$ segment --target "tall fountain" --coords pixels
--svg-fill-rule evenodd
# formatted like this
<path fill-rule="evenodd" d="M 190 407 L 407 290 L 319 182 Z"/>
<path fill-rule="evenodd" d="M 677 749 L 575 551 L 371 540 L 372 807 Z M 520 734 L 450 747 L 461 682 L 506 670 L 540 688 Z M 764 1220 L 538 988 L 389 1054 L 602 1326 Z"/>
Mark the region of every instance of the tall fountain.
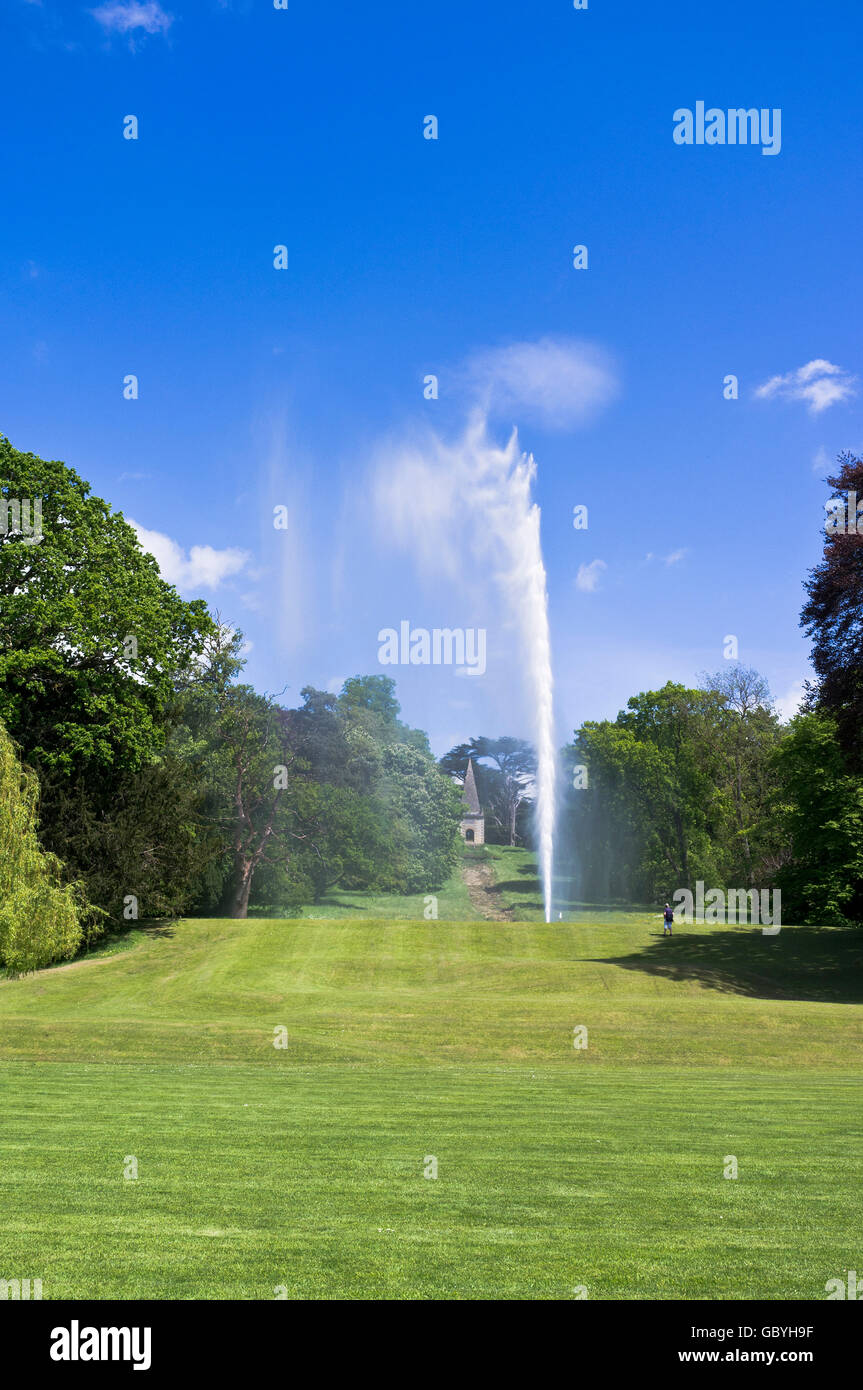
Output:
<path fill-rule="evenodd" d="M 553 709 L 553 682 L 546 571 L 542 554 L 539 506 L 531 499 L 536 467 L 533 456 L 520 452 L 515 430 L 504 451 L 491 449 L 492 473 L 500 490 L 500 502 L 491 509 L 499 520 L 497 535 L 507 561 L 496 574 L 519 624 L 528 697 L 533 715 L 533 732 L 537 755 L 537 798 L 536 815 L 539 850 L 539 866 L 546 922 L 551 922 L 555 807 L 556 758 Z"/>
<path fill-rule="evenodd" d="M 537 750 L 536 809 L 540 869 L 546 922 L 551 920 L 556 758 L 552 700 L 552 673 L 546 573 L 542 555 L 539 508 L 531 497 L 537 468 L 533 457 L 521 451 L 515 429 L 503 448 L 489 438 L 486 411 L 475 409 L 462 435 L 450 443 L 431 430 L 419 442 L 405 443 L 386 455 L 377 474 L 376 496 L 388 535 L 395 534 L 432 575 L 448 572 L 454 579 L 461 574 L 466 549 L 478 571 L 492 574 L 504 600 L 504 608 L 517 633 L 519 654 L 533 725 L 531 732 Z"/>

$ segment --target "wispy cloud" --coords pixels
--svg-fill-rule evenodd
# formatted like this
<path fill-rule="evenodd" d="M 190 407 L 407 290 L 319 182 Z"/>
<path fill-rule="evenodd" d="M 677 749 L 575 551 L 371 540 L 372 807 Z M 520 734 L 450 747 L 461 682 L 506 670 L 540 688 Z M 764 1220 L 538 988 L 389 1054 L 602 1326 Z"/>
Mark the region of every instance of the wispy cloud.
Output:
<path fill-rule="evenodd" d="M 602 573 L 607 567 L 606 562 L 600 559 L 596 559 L 589 563 L 580 565 L 576 577 L 575 584 L 577 589 L 582 592 L 593 592 L 597 590 Z"/>
<path fill-rule="evenodd" d="M 775 375 L 756 389 L 755 395 L 761 399 L 778 398 L 805 402 L 811 414 L 818 414 L 830 406 L 846 399 L 856 393 L 857 378 L 826 359 L 814 359 L 801 367 L 783 375 Z"/>
<path fill-rule="evenodd" d="M 149 34 L 166 33 L 173 22 L 174 17 L 163 9 L 157 0 L 109 0 L 95 9 L 90 10 L 90 14 L 106 32 L 124 34 L 140 29 Z"/>
<path fill-rule="evenodd" d="M 688 548 L 684 547 L 676 550 L 664 556 L 656 556 L 654 552 L 648 552 L 645 556 L 644 563 L 651 564 L 656 558 L 668 568 L 680 562 L 687 556 L 689 552 Z"/>
<path fill-rule="evenodd" d="M 681 548 L 670 553 L 663 558 L 663 563 L 667 566 L 675 565 L 685 558 L 688 552 L 687 548 Z"/>
<path fill-rule="evenodd" d="M 519 342 L 476 354 L 467 364 L 467 379 L 484 409 L 492 416 L 509 415 L 509 423 L 532 418 L 551 429 L 563 429 L 586 422 L 617 396 L 619 389 L 617 373 L 608 355 L 595 345 L 568 338 L 546 338 L 535 342 Z"/>
<path fill-rule="evenodd" d="M 794 682 L 786 693 L 775 700 L 775 706 L 782 722 L 787 722 L 798 713 L 804 696 L 804 681 L 801 679 Z"/>
<path fill-rule="evenodd" d="M 826 475 L 832 468 L 833 460 L 825 447 L 821 444 L 813 457 L 812 464 L 813 472 L 822 476 Z"/>
<path fill-rule="evenodd" d="M 187 555 L 178 543 L 164 534 L 142 527 L 130 517 L 128 522 L 135 530 L 142 548 L 154 556 L 164 579 L 184 592 L 201 588 L 215 589 L 228 578 L 243 571 L 251 559 L 248 552 L 232 547 L 219 550 L 207 545 L 193 545 Z"/>

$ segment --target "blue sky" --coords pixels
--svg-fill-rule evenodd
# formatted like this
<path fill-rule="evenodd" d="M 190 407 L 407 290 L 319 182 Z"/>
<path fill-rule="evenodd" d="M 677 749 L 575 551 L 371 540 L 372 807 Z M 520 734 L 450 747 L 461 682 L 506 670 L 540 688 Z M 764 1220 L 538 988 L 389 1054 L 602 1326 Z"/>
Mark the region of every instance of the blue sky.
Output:
<path fill-rule="evenodd" d="M 502 445 L 514 425 L 536 461 L 561 741 L 582 718 L 613 717 L 632 692 L 723 667 L 723 638 L 737 636 L 740 659 L 763 672 L 787 709 L 809 668 L 798 621 L 804 574 L 820 555 L 826 460 L 862 443 L 858 307 L 861 302 L 859 4 L 694 5 L 527 3 L 337 3 L 156 0 L 6 0 L 0 25 L 6 68 L 0 98 L 2 309 L 0 316 L 0 428 L 17 447 L 67 461 L 134 522 L 186 597 L 202 596 L 248 635 L 248 679 L 294 704 L 303 685 L 335 686 L 352 673 L 395 673 L 405 719 L 428 730 L 437 753 L 468 735 L 530 732 L 518 639 L 468 532 L 459 575 L 416 554 L 375 500 L 411 440 L 459 440 L 482 381 L 493 386 L 488 435 Z M 486 627 L 490 667 L 482 680 L 461 679 L 450 667 L 381 668 L 377 633 L 404 620 L 428 627 Z M 718 108 L 781 108 L 781 151 L 771 157 L 753 145 L 676 145 L 672 114 L 701 100 Z M 573 245 L 588 246 L 589 269 L 573 269 Z M 739 400 L 722 398 L 726 374 L 739 377 Z M 423 378 L 439 376 L 439 400 L 424 400 Z M 588 506 L 588 530 L 573 530 L 574 505 Z M 273 246 L 288 246 L 288 270 L 273 269 Z M 274 505 L 288 507 L 288 530 L 273 529 Z M 439 139 L 422 138 L 426 115 L 438 116 Z M 127 114 L 139 118 L 138 140 L 122 138 Z M 123 399 L 126 375 L 138 376 L 139 399 Z"/>

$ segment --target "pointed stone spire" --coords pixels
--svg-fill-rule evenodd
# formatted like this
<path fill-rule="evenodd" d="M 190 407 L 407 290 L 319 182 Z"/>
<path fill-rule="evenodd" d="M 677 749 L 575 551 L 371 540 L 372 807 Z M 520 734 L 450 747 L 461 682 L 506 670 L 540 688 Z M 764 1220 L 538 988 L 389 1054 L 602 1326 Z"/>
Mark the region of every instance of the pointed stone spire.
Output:
<path fill-rule="evenodd" d="M 472 760 L 469 759 L 463 786 L 463 793 L 467 802 L 469 815 L 481 815 L 481 810 L 477 790 Z"/>

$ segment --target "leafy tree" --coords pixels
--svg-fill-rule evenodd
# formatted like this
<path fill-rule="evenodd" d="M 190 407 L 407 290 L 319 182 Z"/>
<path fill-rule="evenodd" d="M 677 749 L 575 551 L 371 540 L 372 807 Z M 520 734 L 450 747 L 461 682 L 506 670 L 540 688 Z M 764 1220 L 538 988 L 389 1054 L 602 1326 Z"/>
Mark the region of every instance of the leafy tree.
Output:
<path fill-rule="evenodd" d="M 648 835 L 633 786 L 640 752 L 633 732 L 612 721 L 587 722 L 576 732 L 573 744 L 564 751 L 564 800 L 560 817 L 560 833 L 557 854 L 560 871 L 566 871 L 578 885 L 579 896 L 586 901 L 629 901 L 655 896 L 652 884 L 647 885 L 644 865 Z"/>
<path fill-rule="evenodd" d="M 691 888 L 698 877 L 718 882 L 721 872 L 719 852 L 731 808 L 722 793 L 718 747 L 723 702 L 716 693 L 688 689 L 670 682 L 660 690 L 633 696 L 615 721 L 586 722 L 577 732 L 574 745 L 566 752 L 570 766 L 587 766 L 589 791 L 574 790 L 569 793 L 568 827 L 581 847 L 582 863 L 594 856 L 607 863 L 608 855 L 619 855 L 619 863 L 603 871 L 616 896 L 654 900 L 679 887 Z M 597 845 L 590 812 L 601 807 L 596 826 L 604 844 Z"/>
<path fill-rule="evenodd" d="M 202 792 L 193 782 L 189 765 L 170 751 L 116 780 L 111 796 L 95 796 L 84 779 L 65 779 L 52 770 L 43 774 L 43 797 L 53 810 L 51 848 L 85 880 L 88 894 L 118 922 L 125 913 L 124 903 L 131 894 L 136 900 L 136 915 L 143 917 L 176 917 L 192 907 L 198 880 L 218 850 L 202 816 Z"/>
<path fill-rule="evenodd" d="M 6 510 L 26 499 L 41 506 L 42 536 L 38 541 L 10 528 L 0 530 L 0 715 L 41 781 L 41 839 L 84 878 L 94 899 L 116 916 L 123 898 L 145 879 L 154 891 L 172 858 L 163 847 L 192 830 L 181 831 L 187 798 L 181 795 L 172 813 L 168 801 L 181 782 L 178 769 L 155 771 L 165 754 L 178 684 L 191 668 L 214 624 L 203 601 L 185 602 L 160 576 L 154 558 L 142 551 L 133 529 L 70 468 L 17 451 L 0 435 L 0 501 Z M 121 804 L 122 833 L 106 830 Z M 131 865 L 127 837 L 131 835 L 138 860 Z M 155 787 L 158 813 L 148 829 Z M 176 897 L 176 883 L 165 886 L 169 897 Z"/>
<path fill-rule="evenodd" d="M 292 746 L 317 781 L 338 788 L 349 788 L 365 795 L 371 795 L 381 776 L 383 746 L 400 735 L 403 728 L 396 719 L 398 704 L 389 716 L 382 718 L 379 711 L 369 713 L 369 706 L 306 686 L 301 692 L 304 702 L 301 708 L 286 712 Z"/>
<path fill-rule="evenodd" d="M 41 499 L 43 537 L 34 545 L 13 532 L 0 532 L 0 715 L 33 763 L 98 780 L 140 768 L 165 746 L 165 715 L 172 701 L 175 681 L 199 653 L 213 622 L 202 599 L 186 604 L 160 576 L 155 559 L 141 549 L 133 529 L 68 466 L 16 451 L 5 437 L 0 436 L 0 473 L 3 499 Z"/>
<path fill-rule="evenodd" d="M 36 831 L 38 784 L 34 773 L 20 763 L 6 729 L 0 723 L 0 963 L 13 973 L 21 973 L 73 955 L 83 940 L 94 936 L 99 916 L 90 905 L 80 884 L 64 881 L 63 867 L 54 855 L 41 850 Z"/>
<path fill-rule="evenodd" d="M 635 695 L 615 721 L 586 722 L 564 756 L 570 772 L 563 820 L 576 875 L 585 894 L 602 899 L 657 900 L 680 888 L 692 889 L 699 877 L 713 885 L 754 886 L 770 880 L 787 855 L 787 832 L 774 811 L 779 792 L 774 756 L 782 734 L 765 681 L 755 672 L 738 666 L 705 678 L 705 690 L 692 690 L 670 682 L 660 690 Z M 587 768 L 587 786 L 581 773 L 572 786 L 574 769 Z"/>
<path fill-rule="evenodd" d="M 775 766 L 771 756 L 782 736 L 782 729 L 775 710 L 767 681 L 756 670 L 736 664 L 703 678 L 703 687 L 719 696 L 722 706 L 717 752 L 724 768 L 721 785 L 732 806 L 735 831 L 728 848 L 725 870 L 727 880 L 748 886 L 771 875 L 784 859 L 786 851 L 785 839 L 775 813 L 777 782 Z"/>
<path fill-rule="evenodd" d="M 208 641 L 200 674 L 183 692 L 183 722 L 176 744 L 205 793 L 203 817 L 222 847 L 201 878 L 201 905 L 218 903 L 234 916 L 245 916 L 254 902 L 293 907 L 320 896 L 337 882 L 347 887 L 376 887 L 405 892 L 437 885 L 453 867 L 458 820 L 457 795 L 437 771 L 424 734 L 400 724 L 392 680 L 380 677 L 352 678 L 338 697 L 306 686 L 301 707 L 291 711 L 235 680 L 242 668 L 241 635 L 219 620 L 216 631 Z"/>
<path fill-rule="evenodd" d="M 666 885 L 690 887 L 697 877 L 718 879 L 714 844 L 720 836 L 728 810 L 717 788 L 717 734 L 721 724 L 721 702 L 713 692 L 694 691 L 669 681 L 661 690 L 632 697 L 618 719 L 619 726 L 634 736 L 630 783 L 648 837 L 647 848 L 654 894 L 666 891 Z"/>
<path fill-rule="evenodd" d="M 301 709 L 287 712 L 293 747 L 307 764 L 310 774 L 329 791 L 320 827 L 320 855 L 330 882 L 338 881 L 349 887 L 375 887 L 401 893 L 439 886 L 454 867 L 461 810 L 460 796 L 436 769 L 425 734 L 400 722 L 394 683 L 389 677 L 351 677 L 336 696 L 306 686 Z"/>
<path fill-rule="evenodd" d="M 824 712 L 816 711 L 796 716 L 775 755 L 782 791 L 779 807 L 791 841 L 791 859 L 777 874 L 777 884 L 783 892 L 783 913 L 786 919 L 811 924 L 843 925 L 863 923 L 863 779 L 850 768 L 835 718 Z"/>
<path fill-rule="evenodd" d="M 174 734 L 173 747 L 201 789 L 201 818 L 217 848 L 216 864 L 207 863 L 204 876 L 204 896 L 218 895 L 232 917 L 246 918 L 256 874 L 264 863 L 285 865 L 288 859 L 287 840 L 302 833 L 295 822 L 300 789 L 295 751 L 291 748 L 285 712 L 269 697 L 236 680 L 243 667 L 242 634 L 217 617 L 215 628 L 206 640 L 199 671 L 185 683 L 179 696 L 181 720 Z"/>
<path fill-rule="evenodd" d="M 822 562 L 812 570 L 806 583 L 808 597 L 801 614 L 801 625 L 812 642 L 812 661 L 817 677 L 816 685 L 809 693 L 808 708 L 819 708 L 833 715 L 844 748 L 856 771 L 863 771 L 863 531 L 858 535 L 855 515 L 846 531 L 837 529 L 826 534 Z M 839 455 L 839 470 L 826 479 L 834 499 L 844 502 L 847 494 L 854 492 L 863 502 L 863 458 L 847 452 Z"/>
<path fill-rule="evenodd" d="M 422 731 L 410 728 L 399 720 L 400 706 L 395 695 L 395 682 L 391 677 L 377 676 L 356 676 L 345 681 L 336 703 L 337 712 L 347 726 L 364 730 L 380 743 L 404 742 L 429 753 L 428 736 Z"/>
<path fill-rule="evenodd" d="M 463 810 L 460 791 L 447 776 L 442 775 L 430 754 L 408 744 L 391 744 L 385 750 L 383 760 L 383 778 L 378 801 L 390 816 L 390 844 L 388 848 L 388 864 L 379 877 L 380 885 L 392 891 L 411 893 L 441 887 L 452 872 L 457 862 L 459 843 L 458 828 Z"/>
<path fill-rule="evenodd" d="M 287 742 L 281 712 L 268 697 L 257 694 L 249 685 L 238 685 L 227 691 L 221 709 L 219 736 L 227 756 L 226 763 L 230 779 L 226 801 L 230 809 L 230 840 L 232 866 L 229 908 L 231 917 L 246 917 L 255 872 L 264 858 L 274 854 L 285 858 L 285 840 L 289 837 L 304 838 L 299 809 L 302 780 L 296 776 L 295 757 Z"/>

